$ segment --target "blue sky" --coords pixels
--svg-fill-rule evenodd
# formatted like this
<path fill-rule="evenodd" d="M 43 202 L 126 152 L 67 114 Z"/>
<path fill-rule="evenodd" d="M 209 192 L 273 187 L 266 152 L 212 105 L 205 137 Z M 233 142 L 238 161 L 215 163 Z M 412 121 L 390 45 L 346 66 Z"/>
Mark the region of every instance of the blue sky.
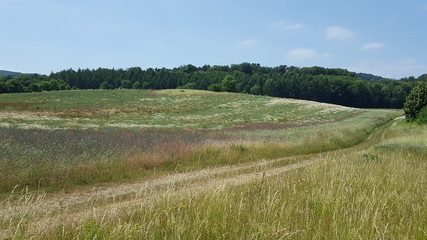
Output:
<path fill-rule="evenodd" d="M 102 0 L 0 0 L 0 69 L 6 70 L 47 74 L 69 68 L 126 68 L 139 66 L 145 69 L 151 67 L 163 67 L 172 68 L 187 64 L 201 65 L 227 65 L 245 62 L 258 63 L 264 66 L 290 65 L 302 67 L 309 66 L 337 67 L 394 78 L 418 76 L 427 72 L 427 30 L 427 1 L 413 0 L 404 1 L 366 0 L 351 1 L 345 0 L 258 0 L 152 0 L 124 0 L 120 1 Z"/>

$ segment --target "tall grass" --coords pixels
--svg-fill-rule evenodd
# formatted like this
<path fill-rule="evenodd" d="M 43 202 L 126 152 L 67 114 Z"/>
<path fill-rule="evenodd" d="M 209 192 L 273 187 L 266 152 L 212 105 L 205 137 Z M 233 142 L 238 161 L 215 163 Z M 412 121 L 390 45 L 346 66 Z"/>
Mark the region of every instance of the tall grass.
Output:
<path fill-rule="evenodd" d="M 52 191 L 97 183 L 121 181 L 171 172 L 181 172 L 200 169 L 213 166 L 242 163 L 256 160 L 314 153 L 348 147 L 362 142 L 377 125 L 384 123 L 387 119 L 365 122 L 359 121 L 359 118 L 317 126 L 271 131 L 240 131 L 182 130 L 151 130 L 147 129 L 133 130 L 44 130 L 0 129 L 0 167 L 2 171 L 0 178 L 0 192 L 6 195 L 15 188 L 21 189 L 27 187 L 31 190 L 45 190 Z"/>
<path fill-rule="evenodd" d="M 137 131 L 119 130 L 92 131 L 86 130 L 36 130 L 14 129 L 0 129 L 0 168 L 2 172 L 0 176 L 0 192 L 7 193 L 18 185 L 18 189 L 29 187 L 30 189 L 53 190 L 75 185 L 85 185 L 98 182 L 118 181 L 148 174 L 146 170 L 161 166 L 168 161 L 172 162 L 197 148 L 209 139 L 211 141 L 218 141 L 226 138 L 222 135 L 212 133 L 207 131 L 201 132 L 182 130 L 183 131 L 141 130 Z"/>
<path fill-rule="evenodd" d="M 0 96 L 0 135 L 0 194 L 10 192 L 14 187 L 44 190 L 55 190 L 94 183 L 120 181 L 150 176 L 155 172 L 184 171 L 225 164 L 233 164 L 261 159 L 325 151 L 353 145 L 362 141 L 376 125 L 386 122 L 396 112 L 381 110 L 363 110 L 313 102 L 238 94 L 181 90 L 159 91 L 138 91 L 126 90 L 100 91 L 67 91 L 21 94 L 6 94 Z M 251 125 L 261 125 L 264 129 L 250 130 Z"/>
<path fill-rule="evenodd" d="M 427 182 L 427 150 L 414 151 L 405 147 L 393 148 L 389 145 L 404 146 L 403 141 L 411 140 L 427 143 L 427 128 L 419 128 L 402 131 L 402 126 L 395 126 L 383 136 L 388 136 L 385 144 L 363 150 L 353 148 L 329 155 L 319 164 L 248 184 L 211 190 L 197 194 L 181 195 L 167 194 L 157 203 L 141 203 L 140 207 L 128 212 L 117 213 L 111 216 L 95 217 L 90 221 L 71 226 L 67 225 L 39 237 L 45 239 L 57 239 L 61 238 L 74 239 L 94 238 L 105 239 L 427 239 L 427 190 L 426 186 Z"/>

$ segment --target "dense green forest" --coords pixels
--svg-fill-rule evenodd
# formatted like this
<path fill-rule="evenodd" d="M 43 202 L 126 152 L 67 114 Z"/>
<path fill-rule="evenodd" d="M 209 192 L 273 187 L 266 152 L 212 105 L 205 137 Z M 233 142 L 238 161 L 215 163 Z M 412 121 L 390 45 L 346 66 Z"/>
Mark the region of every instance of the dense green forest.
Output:
<path fill-rule="evenodd" d="M 310 100 L 354 107 L 371 108 L 402 108 L 406 97 L 418 81 L 427 81 L 427 73 L 417 78 L 413 77 L 396 80 L 385 79 L 375 80 L 361 79 L 362 75 L 342 69 L 331 69 L 320 67 L 313 67 L 301 68 L 285 65 L 274 67 L 266 67 L 251 63 L 243 63 L 229 66 L 211 66 L 207 65 L 200 67 L 192 65 L 186 65 L 171 69 L 162 68 L 156 69 L 151 68 L 144 70 L 138 67 L 126 69 L 108 69 L 100 68 L 95 70 L 85 69 L 75 70 L 71 69 L 53 73 L 48 76 L 40 75 L 23 75 L 16 77 L 0 77 L 0 93 L 30 92 L 77 89 L 111 89 L 122 88 L 145 89 L 173 89 L 177 88 L 235 92 Z"/>

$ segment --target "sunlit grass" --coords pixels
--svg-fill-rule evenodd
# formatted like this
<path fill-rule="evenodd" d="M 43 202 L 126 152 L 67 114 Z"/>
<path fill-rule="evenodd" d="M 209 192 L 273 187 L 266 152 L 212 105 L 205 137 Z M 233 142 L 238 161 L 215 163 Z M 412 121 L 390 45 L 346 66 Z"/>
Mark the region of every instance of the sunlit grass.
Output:
<path fill-rule="evenodd" d="M 396 110 L 355 109 L 314 102 L 237 94 L 186 90 L 142 91 L 136 90 L 99 90 L 0 95 L 0 184 L 1 207 L 0 213 L 0 238 L 29 239 L 371 239 L 426 239 L 426 190 L 427 129 L 419 126 L 387 123 L 402 113 Z M 261 166 L 255 165 L 240 169 L 235 173 L 228 172 L 196 179 L 190 179 L 176 185 L 164 186 L 165 192 L 153 201 L 142 201 L 137 207 L 119 208 L 100 215 L 94 210 L 81 219 L 64 218 L 55 223 L 53 228 L 34 230 L 34 225 L 51 214 L 48 205 L 43 215 L 31 209 L 35 206 L 43 210 L 43 199 L 46 194 L 58 194 L 82 190 L 81 186 L 100 187 L 110 184 L 164 177 L 169 174 L 185 173 L 214 167 L 262 162 L 266 159 L 281 159 L 262 165 L 265 169 L 285 166 L 302 161 L 314 153 L 322 153 L 319 164 L 277 176 L 235 186 L 210 186 L 211 179 L 261 171 Z M 177 195 L 174 190 L 187 185 L 190 192 Z M 196 185 L 200 191 L 191 190 Z M 3 229 L 8 231 L 3 237 Z"/>
<path fill-rule="evenodd" d="M 251 183 L 212 190 L 200 194 L 178 195 L 166 193 L 163 198 L 155 203 L 142 204 L 133 210 L 92 219 L 73 226 L 66 225 L 39 237 L 47 239 L 65 238 L 80 239 L 90 236 L 108 239 L 427 239 L 427 210 L 425 206 L 427 193 L 427 164 L 424 153 L 393 149 L 378 148 L 374 146 L 361 151 L 357 147 L 326 156 L 320 164 Z M 426 141 L 427 129 L 419 127 L 410 132 L 398 124 L 386 132 L 388 144 L 399 144 L 404 136 L 405 140 Z"/>
<path fill-rule="evenodd" d="M 160 91 L 142 90 L 88 90 L 84 91 L 65 91 L 18 94 L 0 94 L 0 127 L 35 128 L 96 129 L 103 128 L 130 128 L 195 129 L 229 128 L 235 126 L 249 124 L 269 123 L 292 124 L 304 124 L 319 123 L 366 111 L 358 109 L 307 101 L 228 93 L 216 93 L 204 91 L 186 90 L 164 90 Z"/>
<path fill-rule="evenodd" d="M 15 187 L 54 191 L 66 187 L 124 180 L 150 176 L 152 172 L 187 171 L 213 166 L 246 162 L 262 159 L 312 153 L 348 147 L 364 140 L 372 129 L 400 113 L 396 111 L 384 110 L 364 110 L 299 100 L 273 98 L 239 94 L 184 90 L 141 91 L 137 90 L 89 90 L 85 91 L 67 91 L 0 95 L 0 126 L 4 127 L 0 132 L 1 167 L 0 192 L 6 193 Z M 253 125 L 262 129 L 251 129 Z M 234 149 L 229 145 L 242 147 Z"/>
<path fill-rule="evenodd" d="M 205 168 L 211 166 L 229 165 L 265 159 L 315 153 L 349 147 L 362 142 L 370 133 L 373 129 L 388 120 L 371 119 L 372 113 L 368 112 L 354 118 L 335 123 L 331 123 L 320 126 L 313 126 L 276 130 L 245 131 L 189 130 L 152 130 L 148 129 L 132 130 L 40 130 L 6 129 L 0 130 L 0 148 L 2 156 L 0 163 L 2 174 L 0 178 L 0 192 L 6 194 L 16 187 L 20 189 L 27 187 L 31 190 L 45 190 L 54 191 L 66 188 L 97 183 L 108 182 L 126 181 L 137 178 L 145 178 L 158 174 L 162 174 L 170 172 L 183 172 Z"/>

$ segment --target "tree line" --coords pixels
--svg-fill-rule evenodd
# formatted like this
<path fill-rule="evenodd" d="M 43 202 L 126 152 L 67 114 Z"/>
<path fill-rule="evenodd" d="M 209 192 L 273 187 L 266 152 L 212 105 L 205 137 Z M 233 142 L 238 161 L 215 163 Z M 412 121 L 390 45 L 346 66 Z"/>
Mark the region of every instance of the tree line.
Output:
<path fill-rule="evenodd" d="M 227 66 L 214 66 L 206 65 L 199 67 L 190 64 L 171 69 L 161 68 L 149 68 L 144 70 L 139 67 L 134 67 L 127 69 L 107 69 L 103 68 L 93 69 L 64 70 L 56 73 L 52 73 L 48 76 L 38 75 L 24 75 L 17 77 L 0 77 L 0 93 L 49 91 L 56 90 L 83 89 L 115 89 L 119 88 L 130 89 L 195 89 L 217 91 L 224 91 L 310 100 L 354 107 L 373 108 L 402 108 L 408 93 L 413 89 L 417 82 L 427 81 L 427 74 L 417 78 L 411 77 L 398 80 L 383 79 L 374 81 L 362 79 L 356 73 L 337 68 L 310 67 L 302 68 L 283 65 L 275 67 L 267 67 L 252 63 L 244 63 Z"/>
<path fill-rule="evenodd" d="M 56 79 L 51 77 L 35 74 L 29 75 L 23 75 L 16 77 L 6 76 L 0 77 L 0 93 L 13 93 L 32 92 L 51 91 L 66 90 L 70 90 L 73 88 L 67 83 L 61 79 Z"/>

